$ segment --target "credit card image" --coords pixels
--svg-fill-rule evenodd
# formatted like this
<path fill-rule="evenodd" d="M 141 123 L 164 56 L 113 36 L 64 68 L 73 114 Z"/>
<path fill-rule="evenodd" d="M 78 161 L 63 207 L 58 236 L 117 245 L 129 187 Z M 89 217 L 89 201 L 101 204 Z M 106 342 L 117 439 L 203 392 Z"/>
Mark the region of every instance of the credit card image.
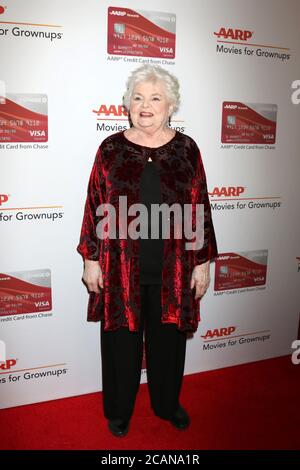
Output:
<path fill-rule="evenodd" d="M 221 139 L 222 143 L 237 143 L 260 144 L 275 144 L 276 138 L 277 110 L 277 104 L 247 103 L 225 101 L 223 102 L 222 117 L 222 128 Z"/>
<path fill-rule="evenodd" d="M 9 273 L 0 273 L 0 316 L 15 315 L 29 313 L 49 311 L 52 309 L 51 271 L 48 269 L 39 269 L 37 270 L 24 271 Z"/>
<path fill-rule="evenodd" d="M 267 284 L 266 283 L 268 250 L 256 250 L 254 251 L 235 253 L 221 253 L 215 261 L 215 278 L 214 287 L 215 291 L 227 290 L 247 287 L 260 286 Z"/>
<path fill-rule="evenodd" d="M 4 97 L 0 97 L 0 142 L 48 142 L 48 99 L 46 94 L 38 94 L 20 93 L 18 94 L 8 94 Z"/>
<path fill-rule="evenodd" d="M 171 59 L 175 58 L 176 28 L 176 15 L 171 13 L 136 10 L 119 7 L 108 7 L 108 25 L 107 52 L 114 55 L 135 56 Z"/>

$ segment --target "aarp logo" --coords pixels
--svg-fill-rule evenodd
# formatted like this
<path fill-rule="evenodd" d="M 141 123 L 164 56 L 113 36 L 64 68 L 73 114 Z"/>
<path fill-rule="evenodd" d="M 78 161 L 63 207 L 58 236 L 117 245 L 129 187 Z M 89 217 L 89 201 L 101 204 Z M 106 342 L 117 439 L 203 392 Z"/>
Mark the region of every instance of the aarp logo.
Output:
<path fill-rule="evenodd" d="M 222 198 L 234 197 L 238 197 L 242 195 L 245 191 L 245 187 L 243 186 L 230 186 L 226 187 L 215 187 L 212 192 L 207 193 L 213 197 L 219 197 L 217 198 L 224 197 Z"/>
<path fill-rule="evenodd" d="M 5 361 L 1 361 L 0 364 L 0 370 L 9 370 L 16 365 L 17 361 L 16 359 L 8 359 Z"/>
<path fill-rule="evenodd" d="M 0 194 L 0 206 L 1 206 L 7 202 L 10 196 L 9 194 Z"/>
<path fill-rule="evenodd" d="M 117 104 L 105 104 L 103 103 L 99 105 L 98 110 L 93 110 L 93 113 L 96 113 L 99 117 L 108 118 L 115 118 L 128 117 L 128 113 L 126 110 L 123 105 Z"/>
<path fill-rule="evenodd" d="M 253 37 L 253 32 L 246 30 L 231 28 L 220 27 L 220 31 L 212 33 L 219 38 L 235 40 L 240 40 L 245 42 Z"/>
<path fill-rule="evenodd" d="M 111 15 L 116 16 L 124 16 L 126 15 L 126 11 L 112 10 L 108 13 Z"/>
<path fill-rule="evenodd" d="M 211 340 L 215 338 L 227 337 L 233 334 L 236 330 L 236 326 L 230 326 L 217 329 L 219 328 L 213 329 L 209 329 L 205 334 L 200 336 L 205 340 Z"/>

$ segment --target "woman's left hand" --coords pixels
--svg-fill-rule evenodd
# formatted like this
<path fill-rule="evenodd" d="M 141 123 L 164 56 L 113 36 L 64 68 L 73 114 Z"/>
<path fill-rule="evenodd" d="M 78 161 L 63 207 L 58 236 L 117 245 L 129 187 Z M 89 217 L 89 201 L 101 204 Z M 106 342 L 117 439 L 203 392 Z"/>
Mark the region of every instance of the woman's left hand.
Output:
<path fill-rule="evenodd" d="M 192 290 L 195 286 L 195 299 L 196 299 L 203 296 L 206 292 L 209 286 L 210 282 L 210 262 L 208 259 L 208 261 L 200 265 L 195 266 L 194 269 L 192 273 L 190 286 Z"/>

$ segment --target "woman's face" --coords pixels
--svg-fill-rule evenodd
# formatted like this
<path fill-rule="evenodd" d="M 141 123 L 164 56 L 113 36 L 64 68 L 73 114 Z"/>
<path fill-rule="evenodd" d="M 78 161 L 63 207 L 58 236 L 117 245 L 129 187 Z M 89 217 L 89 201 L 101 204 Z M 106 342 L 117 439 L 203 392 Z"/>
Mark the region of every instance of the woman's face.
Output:
<path fill-rule="evenodd" d="M 169 116 L 171 112 L 171 107 L 167 97 L 164 83 L 158 79 L 156 82 L 148 81 L 139 83 L 134 87 L 130 103 L 130 116 L 133 126 L 138 129 L 151 133 L 164 127 L 167 125 Z"/>

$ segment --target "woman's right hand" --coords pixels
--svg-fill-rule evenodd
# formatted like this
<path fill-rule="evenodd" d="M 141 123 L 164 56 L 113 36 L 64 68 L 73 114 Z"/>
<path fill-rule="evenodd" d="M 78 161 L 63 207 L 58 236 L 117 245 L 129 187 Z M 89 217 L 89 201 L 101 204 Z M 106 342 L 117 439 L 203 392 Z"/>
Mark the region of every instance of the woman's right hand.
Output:
<path fill-rule="evenodd" d="M 84 268 L 83 279 L 84 283 L 87 285 L 89 292 L 101 293 L 99 287 L 103 289 L 103 278 L 101 268 L 99 262 L 86 259 L 85 259 L 84 264 Z"/>

